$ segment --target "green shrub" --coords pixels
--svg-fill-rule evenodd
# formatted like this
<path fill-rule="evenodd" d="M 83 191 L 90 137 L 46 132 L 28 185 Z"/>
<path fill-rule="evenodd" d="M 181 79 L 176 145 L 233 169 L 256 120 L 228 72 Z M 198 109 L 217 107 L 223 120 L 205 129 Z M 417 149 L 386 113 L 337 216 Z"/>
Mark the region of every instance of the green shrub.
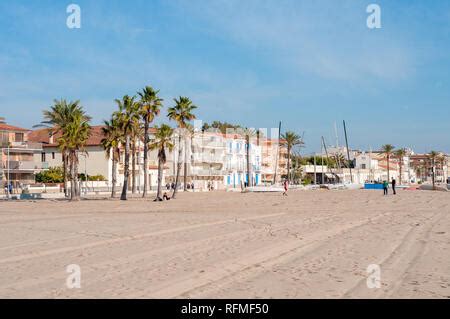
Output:
<path fill-rule="evenodd" d="M 106 179 L 103 175 L 97 174 L 99 175 L 88 175 L 87 177 L 87 181 L 106 181 Z M 84 173 L 80 173 L 82 174 L 79 174 L 79 180 L 82 181 L 86 181 L 86 177 Z"/>
<path fill-rule="evenodd" d="M 62 183 L 64 182 L 63 169 L 60 167 L 53 167 L 41 172 L 35 175 L 35 181 L 38 183 Z"/>
<path fill-rule="evenodd" d="M 302 180 L 302 184 L 306 186 L 307 185 L 309 185 L 313 183 L 313 181 L 310 177 L 306 177 Z"/>

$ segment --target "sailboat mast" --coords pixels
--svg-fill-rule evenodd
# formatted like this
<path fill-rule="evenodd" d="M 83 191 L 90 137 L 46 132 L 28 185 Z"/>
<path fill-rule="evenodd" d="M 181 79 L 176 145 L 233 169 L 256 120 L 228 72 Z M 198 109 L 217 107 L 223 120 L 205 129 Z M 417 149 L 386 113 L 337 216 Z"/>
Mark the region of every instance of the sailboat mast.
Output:
<path fill-rule="evenodd" d="M 353 183 L 353 179 L 352 170 L 350 163 L 350 152 L 348 144 L 348 139 L 346 127 L 346 123 L 344 119 L 343 123 L 345 136 L 345 137 L 347 152 L 348 159 L 350 172 L 351 180 L 352 184 Z"/>
<path fill-rule="evenodd" d="M 336 141 L 336 148 L 339 149 L 339 141 L 337 128 L 337 124 L 338 123 L 334 122 L 335 135 Z"/>
<path fill-rule="evenodd" d="M 324 137 L 322 135 L 322 141 L 326 156 L 327 160 L 327 164 L 329 167 L 329 169 L 332 175 L 335 175 L 333 171 L 328 153 L 328 152 L 325 141 Z"/>

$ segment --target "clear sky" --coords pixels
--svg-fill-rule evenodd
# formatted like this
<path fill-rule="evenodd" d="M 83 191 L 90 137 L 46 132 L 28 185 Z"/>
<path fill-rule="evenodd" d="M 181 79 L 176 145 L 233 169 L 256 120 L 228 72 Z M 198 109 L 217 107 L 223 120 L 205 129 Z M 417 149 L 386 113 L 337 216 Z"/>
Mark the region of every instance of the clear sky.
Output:
<path fill-rule="evenodd" d="M 69 29 L 66 25 L 68 1 L 6 0 L 0 2 L 0 115 L 7 118 L 8 123 L 30 128 L 41 121 L 42 110 L 50 106 L 54 98 L 80 99 L 96 124 L 109 117 L 115 107 L 113 100 L 127 94 L 133 95 L 147 84 L 159 88 L 167 106 L 173 105 L 172 98 L 181 95 L 189 96 L 199 108 L 196 116 L 204 121 L 221 120 L 253 127 L 277 127 L 279 120 L 283 121 L 283 128 L 305 133 L 306 153 L 320 149 L 320 136 L 324 135 L 330 145 L 334 140 L 334 122 L 338 123 L 339 134 L 342 143 L 342 119 L 347 121 L 351 148 L 375 148 L 387 143 L 413 148 L 420 152 L 439 150 L 450 152 L 450 0 L 438 0 L 371 0 L 309 1 L 293 0 L 152 0 L 132 1 L 72 0 L 81 7 L 81 29 Z M 381 6 L 381 29 L 368 29 L 366 8 L 372 2 Z"/>

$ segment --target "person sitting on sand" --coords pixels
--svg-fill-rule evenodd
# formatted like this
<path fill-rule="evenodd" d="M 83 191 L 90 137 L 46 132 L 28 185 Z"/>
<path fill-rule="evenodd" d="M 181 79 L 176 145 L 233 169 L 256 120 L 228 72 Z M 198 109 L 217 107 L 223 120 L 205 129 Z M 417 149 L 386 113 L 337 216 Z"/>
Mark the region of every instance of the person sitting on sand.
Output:
<path fill-rule="evenodd" d="M 388 195 L 388 188 L 389 184 L 386 180 L 384 181 L 383 182 L 383 187 L 384 195 Z"/>
<path fill-rule="evenodd" d="M 284 182 L 284 189 L 283 196 L 288 196 L 287 191 L 288 193 L 288 188 L 289 184 L 287 178 Z"/>
<path fill-rule="evenodd" d="M 166 191 L 163 195 L 163 200 L 170 200 L 171 199 L 168 195 Z"/>

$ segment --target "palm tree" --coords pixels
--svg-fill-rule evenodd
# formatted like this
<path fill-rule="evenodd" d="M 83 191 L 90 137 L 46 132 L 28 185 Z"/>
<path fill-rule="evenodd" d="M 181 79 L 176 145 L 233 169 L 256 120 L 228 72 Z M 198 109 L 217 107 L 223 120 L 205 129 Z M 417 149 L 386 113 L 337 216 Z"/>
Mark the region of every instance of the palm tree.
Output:
<path fill-rule="evenodd" d="M 151 86 L 146 86 L 141 92 L 137 92 L 140 97 L 139 105 L 140 107 L 140 115 L 144 122 L 144 182 L 143 197 L 146 197 L 147 193 L 148 183 L 148 161 L 149 139 L 149 130 L 150 124 L 154 119 L 154 118 L 160 114 L 160 110 L 162 106 L 163 99 L 158 97 L 159 91 L 155 91 Z"/>
<path fill-rule="evenodd" d="M 439 158 L 439 153 L 435 151 L 431 151 L 428 156 L 431 160 L 432 166 L 432 178 L 433 190 L 435 189 L 436 177 L 435 173 L 436 171 L 436 162 Z"/>
<path fill-rule="evenodd" d="M 392 155 L 395 148 L 393 145 L 389 144 L 386 144 L 382 146 L 382 153 L 386 156 L 387 162 L 387 175 L 388 183 L 390 180 L 390 159 Z"/>
<path fill-rule="evenodd" d="M 196 118 L 193 112 L 197 107 L 192 102 L 189 98 L 185 97 L 179 97 L 179 99 L 174 99 L 176 106 L 168 108 L 168 116 L 170 120 L 174 120 L 177 124 L 179 129 L 178 132 L 178 149 L 177 170 L 176 174 L 175 187 L 173 193 L 172 198 L 175 199 L 178 187 L 180 171 L 181 171 L 181 163 L 182 149 L 181 142 L 183 134 L 182 132 L 186 127 L 187 122 L 194 120 Z"/>
<path fill-rule="evenodd" d="M 67 198 L 69 195 L 67 186 L 69 177 L 72 178 L 72 173 L 69 174 L 70 158 L 70 154 L 69 154 L 72 141 L 68 139 L 68 131 L 69 125 L 72 125 L 71 129 L 73 129 L 73 123 L 75 119 L 77 119 L 82 122 L 89 122 L 90 118 L 85 112 L 80 104 L 80 100 L 68 102 L 64 99 L 56 100 L 54 100 L 54 105 L 50 107 L 50 110 L 43 111 L 44 119 L 40 124 L 34 127 L 47 127 L 49 134 L 51 137 L 59 135 L 58 142 L 58 147 L 62 154 L 64 186 L 64 191 Z M 77 188 L 78 186 L 75 182 L 75 188 L 71 188 L 77 195 L 78 193 Z"/>
<path fill-rule="evenodd" d="M 300 136 L 296 134 L 297 133 L 290 131 L 286 131 L 282 136 L 282 145 L 286 146 L 288 155 L 287 162 L 287 178 L 289 183 L 290 181 L 290 166 L 291 152 L 295 146 L 302 145 L 304 144 Z"/>
<path fill-rule="evenodd" d="M 115 101 L 120 109 L 114 113 L 114 115 L 118 121 L 125 140 L 125 150 L 124 173 L 124 182 L 121 196 L 121 200 L 127 200 L 127 195 L 129 175 L 130 153 L 130 149 L 131 139 L 133 127 L 139 118 L 138 109 L 133 97 L 126 95 L 121 100 L 117 99 Z"/>
<path fill-rule="evenodd" d="M 167 149 L 170 153 L 173 149 L 174 145 L 172 141 L 173 129 L 169 126 L 163 123 L 160 127 L 156 127 L 156 132 L 154 140 L 149 146 L 150 150 L 157 150 L 158 154 L 158 180 L 157 182 L 158 186 L 157 191 L 157 195 L 155 201 L 161 201 L 162 180 L 164 164 L 165 164 L 167 159 L 166 154 Z"/>
<path fill-rule="evenodd" d="M 105 150 L 106 156 L 109 160 L 112 154 L 112 185 L 111 198 L 114 198 L 116 193 L 117 173 L 117 164 L 120 158 L 120 147 L 123 143 L 123 134 L 121 130 L 120 124 L 117 118 L 113 116 L 110 121 L 104 121 L 104 125 L 105 125 L 102 129 L 104 137 L 101 141 L 102 146 Z"/>
<path fill-rule="evenodd" d="M 74 113 L 79 111 L 79 101 L 71 102 L 68 103 L 67 101 L 63 99 L 58 100 L 54 99 L 54 105 L 50 107 L 50 110 L 43 111 L 44 119 L 40 124 L 33 126 L 36 127 L 47 127 L 50 138 L 58 134 L 62 134 L 63 130 L 71 121 Z M 66 148 L 62 145 L 58 145 L 60 150 L 62 154 L 63 168 L 64 190 L 66 197 L 68 196 L 68 189 L 67 185 L 68 177 L 68 156 Z"/>
<path fill-rule="evenodd" d="M 394 152 L 395 155 L 399 161 L 399 183 L 401 186 L 402 182 L 402 176 L 403 160 L 407 153 L 406 149 L 404 148 L 400 148 Z"/>
<path fill-rule="evenodd" d="M 81 151 L 87 153 L 85 150 L 85 146 L 90 135 L 91 128 L 89 122 L 91 118 L 84 113 L 81 108 L 81 112 L 75 113 L 71 121 L 65 128 L 62 135 L 58 140 L 58 143 L 64 145 L 68 152 L 70 172 L 71 192 L 70 200 L 72 201 L 79 200 L 80 192 L 78 185 L 78 164 L 79 162 L 78 155 Z"/>

